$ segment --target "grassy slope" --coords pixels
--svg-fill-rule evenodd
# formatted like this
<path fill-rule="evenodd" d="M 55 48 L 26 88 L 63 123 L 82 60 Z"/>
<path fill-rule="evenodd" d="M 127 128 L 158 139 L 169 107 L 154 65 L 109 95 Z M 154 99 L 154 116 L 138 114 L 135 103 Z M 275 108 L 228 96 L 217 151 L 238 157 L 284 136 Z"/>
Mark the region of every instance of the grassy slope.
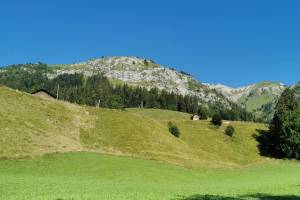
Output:
<path fill-rule="evenodd" d="M 135 200 L 160 200 L 183 199 L 182 196 L 188 197 L 196 194 L 203 195 L 211 194 L 226 196 L 244 196 L 249 197 L 261 194 L 262 199 L 278 199 L 287 200 L 288 195 L 300 195 L 299 188 L 299 176 L 300 168 L 297 163 L 289 162 L 278 164 L 256 166 L 251 168 L 232 170 L 211 170 L 189 169 L 173 166 L 152 161 L 130 159 L 125 157 L 109 156 L 102 156 L 92 153 L 67 153 L 36 158 L 29 160 L 9 160 L 0 162 L 0 199 L 11 200 L 27 200 L 31 199 L 38 200 L 54 200 L 58 199 L 69 200 L 90 200 L 107 199 L 122 200 L 126 199 Z M 204 198 L 194 198 L 192 200 L 199 200 Z M 275 198 L 275 196 L 282 196 L 282 198 Z M 207 200 L 211 198 L 205 198 Z"/>
<path fill-rule="evenodd" d="M 81 145 L 78 140 L 80 132 L 79 131 L 79 127 L 82 116 L 84 116 L 78 107 L 63 103 L 50 100 L 44 100 L 38 97 L 34 97 L 25 93 L 19 92 L 6 88 L 0 87 L 0 158 L 14 158 L 39 155 L 51 152 L 61 152 L 77 150 L 81 150 Z"/>
<path fill-rule="evenodd" d="M 247 111 L 251 112 L 252 111 L 257 110 L 255 109 L 260 109 L 262 105 L 266 104 L 270 102 L 274 102 L 274 98 L 275 99 L 274 95 L 269 94 L 259 95 L 261 94 L 258 94 L 254 95 L 246 101 L 246 107 Z"/>
<path fill-rule="evenodd" d="M 268 113 L 264 113 L 261 109 L 262 106 L 266 104 L 270 103 L 274 104 L 275 103 L 278 96 L 274 94 L 275 93 L 269 91 L 261 92 L 260 90 L 265 87 L 279 87 L 281 83 L 264 81 L 256 84 L 255 87 L 249 96 L 245 96 L 241 97 L 238 101 L 239 104 L 245 105 L 246 110 L 250 112 L 254 112 L 254 114 L 258 117 L 265 117 L 265 115 L 269 115 Z M 268 116 L 269 119 L 272 116 Z"/>
<path fill-rule="evenodd" d="M 114 111 L 107 109 L 99 109 L 101 110 L 89 109 L 90 115 L 94 117 L 94 124 L 91 129 L 81 132 L 81 140 L 85 147 L 96 151 L 100 150 L 113 153 L 127 155 L 149 159 L 160 160 L 166 161 L 170 163 L 188 166 L 205 166 L 214 168 L 235 167 L 265 161 L 259 154 L 256 145 L 258 144 L 252 136 L 256 133 L 256 129 L 266 129 L 265 125 L 239 122 L 225 122 L 221 128 L 217 128 L 211 125 L 209 121 L 191 121 L 188 114 L 171 111 L 166 111 L 154 109 L 127 109 L 127 111 Z M 167 124 L 170 121 L 175 122 L 178 126 L 182 133 L 179 139 L 172 136 L 168 131 Z M 225 129 L 228 124 L 233 125 L 236 129 L 236 134 L 232 139 L 224 134 Z"/>
<path fill-rule="evenodd" d="M 154 119 L 158 120 L 162 123 L 167 124 L 169 120 L 175 122 L 181 131 L 181 140 L 188 144 L 193 150 L 195 157 L 204 162 L 207 161 L 210 163 L 204 163 L 211 165 L 213 160 L 217 166 L 241 165 L 254 163 L 263 160 L 259 155 L 257 148 L 257 142 L 253 139 L 253 135 L 256 134 L 256 129 L 266 129 L 265 125 L 245 122 L 233 122 L 225 121 L 221 127 L 217 128 L 211 125 L 209 121 L 193 121 L 189 120 L 190 115 L 184 113 L 180 113 L 172 111 L 161 111 L 153 109 L 142 110 L 140 109 L 130 109 L 130 111 L 138 115 L 142 115 Z M 236 130 L 234 137 L 230 138 L 224 134 L 226 128 L 229 124 L 234 126 Z"/>
<path fill-rule="evenodd" d="M 131 109 L 124 111 L 105 109 L 96 109 L 89 107 L 82 107 L 53 100 L 46 100 L 2 87 L 0 91 L 0 101 L 1 105 L 0 112 L 0 157 L 13 158 L 39 155 L 47 153 L 77 151 L 90 151 L 130 156 L 134 157 L 164 161 L 175 164 L 189 166 L 204 166 L 213 168 L 238 167 L 267 160 L 259 156 L 255 140 L 252 136 L 257 128 L 264 129 L 265 125 L 239 122 L 228 122 L 218 129 L 214 127 L 207 121 L 191 121 L 187 114 L 170 111 L 147 109 Z M 181 139 L 173 137 L 168 131 L 167 124 L 170 120 L 175 121 L 182 133 Z M 236 134 L 232 139 L 224 135 L 224 129 L 230 123 L 236 128 Z"/>

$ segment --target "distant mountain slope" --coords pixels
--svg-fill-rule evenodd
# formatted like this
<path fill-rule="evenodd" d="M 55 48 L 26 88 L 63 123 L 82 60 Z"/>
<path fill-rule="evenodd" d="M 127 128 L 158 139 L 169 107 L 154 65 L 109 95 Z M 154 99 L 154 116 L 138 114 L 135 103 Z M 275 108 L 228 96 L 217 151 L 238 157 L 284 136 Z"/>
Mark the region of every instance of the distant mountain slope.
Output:
<path fill-rule="evenodd" d="M 231 100 L 245 107 L 249 112 L 254 112 L 256 115 L 268 120 L 269 121 L 273 113 L 274 107 L 276 101 L 283 91 L 283 90 L 288 87 L 280 83 L 273 82 L 269 82 L 265 81 L 260 83 L 254 84 L 246 87 L 236 88 L 231 88 L 220 84 L 216 85 L 207 84 L 207 86 L 218 91 Z"/>
<path fill-rule="evenodd" d="M 216 168 L 221 167 L 236 167 L 265 160 L 258 154 L 257 143 L 253 136 L 257 129 L 264 129 L 265 125 L 252 123 L 232 122 L 225 122 L 221 128 L 217 129 L 211 126 L 209 121 L 193 121 L 189 119 L 190 114 L 154 109 L 130 109 L 125 111 L 106 109 L 98 109 L 90 107 L 82 107 L 64 102 L 44 99 L 3 87 L 0 87 L 0 158 L 13 158 L 32 157 L 49 153 L 81 151 L 86 151 L 128 156 L 147 159 L 157 160 L 180 165 L 210 167 Z M 180 139 L 176 138 L 169 133 L 167 124 L 170 120 L 177 124 L 182 133 Z M 228 123 L 236 128 L 236 135 L 231 139 L 223 133 Z"/>

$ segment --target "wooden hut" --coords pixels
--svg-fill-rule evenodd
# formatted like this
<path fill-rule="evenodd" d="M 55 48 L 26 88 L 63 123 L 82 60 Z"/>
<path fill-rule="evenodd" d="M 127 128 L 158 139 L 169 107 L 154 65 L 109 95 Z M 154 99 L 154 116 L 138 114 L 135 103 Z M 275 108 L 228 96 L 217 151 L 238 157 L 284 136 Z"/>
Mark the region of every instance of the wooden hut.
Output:
<path fill-rule="evenodd" d="M 196 121 L 201 119 L 200 118 L 198 115 L 192 115 L 191 117 L 191 121 L 192 120 Z"/>

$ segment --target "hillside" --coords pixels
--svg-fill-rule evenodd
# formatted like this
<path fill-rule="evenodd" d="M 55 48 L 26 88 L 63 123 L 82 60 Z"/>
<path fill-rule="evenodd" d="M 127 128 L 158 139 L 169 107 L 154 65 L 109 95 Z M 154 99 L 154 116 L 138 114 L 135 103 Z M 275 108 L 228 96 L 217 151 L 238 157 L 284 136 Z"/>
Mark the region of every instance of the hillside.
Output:
<path fill-rule="evenodd" d="M 259 83 L 244 87 L 238 88 L 233 88 L 218 84 L 214 85 L 207 84 L 209 88 L 215 89 L 221 93 L 226 97 L 234 102 L 238 103 L 240 105 L 244 106 L 249 112 L 253 112 L 257 116 L 270 121 L 273 114 L 275 105 L 277 100 L 283 91 L 283 90 L 288 87 L 280 83 L 264 81 Z"/>
<path fill-rule="evenodd" d="M 83 107 L 60 101 L 43 99 L 21 92 L 2 87 L 0 87 L 0 158 L 11 158 L 32 157 L 50 153 L 63 152 L 86 151 L 128 156 L 132 157 L 157 160 L 185 166 L 203 166 L 211 168 L 238 167 L 259 162 L 267 161 L 258 154 L 257 144 L 252 134 L 257 134 L 256 129 L 266 129 L 265 125 L 260 124 L 237 122 L 225 122 L 221 128 L 216 128 L 210 125 L 209 121 L 191 121 L 188 114 L 170 111 L 151 109 L 129 109 L 124 111 L 107 109 L 97 109 L 90 107 Z M 176 138 L 169 133 L 167 126 L 168 121 L 174 121 L 182 132 L 180 139 Z M 236 128 L 236 134 L 232 139 L 224 134 L 224 129 L 229 123 Z"/>

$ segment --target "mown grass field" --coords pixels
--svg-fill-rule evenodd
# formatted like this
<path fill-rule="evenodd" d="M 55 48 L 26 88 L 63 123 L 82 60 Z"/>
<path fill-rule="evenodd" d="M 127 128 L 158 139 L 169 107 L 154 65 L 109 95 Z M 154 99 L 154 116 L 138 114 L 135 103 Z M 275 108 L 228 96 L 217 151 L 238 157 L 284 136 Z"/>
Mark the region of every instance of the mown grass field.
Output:
<path fill-rule="evenodd" d="M 188 114 L 171 111 L 152 109 L 129 109 L 123 110 L 99 109 L 71 104 L 60 101 L 44 99 L 0 86 L 0 199 L 9 200 L 59 200 L 138 199 L 169 200 L 174 199 L 185 200 L 242 198 L 251 199 L 300 199 L 300 164 L 295 161 L 280 161 L 260 156 L 254 135 L 258 133 L 259 129 L 266 130 L 266 125 L 253 123 L 224 121 L 223 125 L 218 128 L 211 125 L 209 121 L 191 121 Z M 181 137 L 177 138 L 170 134 L 167 125 L 169 121 L 175 123 L 181 131 Z M 232 125 L 237 130 L 231 139 L 223 133 L 228 125 Z M 202 195 L 220 195 L 211 197 Z"/>
<path fill-rule="evenodd" d="M 165 164 L 155 161 L 140 160 L 123 157 L 102 155 L 94 153 L 67 153 L 40 157 L 28 160 L 16 160 L 0 161 L 0 199 L 11 200 L 26 200 L 30 199 L 39 200 L 89 200 L 111 199 L 118 200 L 167 200 L 176 199 L 185 200 L 192 199 L 196 200 L 201 199 L 225 199 L 225 197 L 243 197 L 243 199 L 293 199 L 300 199 L 300 190 L 299 186 L 300 174 L 300 167 L 298 163 L 292 162 L 282 162 L 270 164 L 259 165 L 249 168 L 231 170 L 229 169 L 216 170 L 208 169 L 192 169 Z M 219 195 L 219 198 L 215 198 L 203 197 L 203 195 Z"/>

